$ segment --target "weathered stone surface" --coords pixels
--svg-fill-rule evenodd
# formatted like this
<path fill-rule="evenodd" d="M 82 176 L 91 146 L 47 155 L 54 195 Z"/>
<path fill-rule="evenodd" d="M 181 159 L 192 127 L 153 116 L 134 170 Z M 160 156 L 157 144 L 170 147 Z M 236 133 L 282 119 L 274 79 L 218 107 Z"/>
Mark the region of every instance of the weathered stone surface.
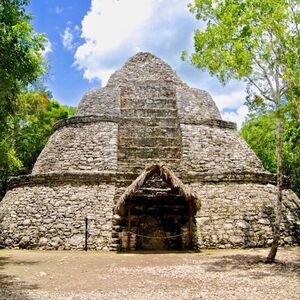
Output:
<path fill-rule="evenodd" d="M 39 239 L 38 245 L 41 246 L 46 246 L 48 242 L 48 239 L 44 237 L 43 237 Z"/>
<path fill-rule="evenodd" d="M 26 236 L 23 236 L 19 242 L 19 247 L 23 248 L 27 248 L 29 246 L 30 242 L 30 237 Z"/>
<path fill-rule="evenodd" d="M 246 143 L 241 138 L 236 131 L 229 129 L 218 128 L 201 125 L 189 125 L 181 124 L 182 140 L 182 160 L 181 164 L 183 168 L 190 171 L 217 173 L 222 172 L 239 173 L 252 171 L 251 172 L 255 173 L 264 171 L 260 162 L 256 156 Z"/>
<path fill-rule="evenodd" d="M 205 91 L 197 89 L 187 87 L 183 88 L 178 87 L 176 91 L 177 93 L 177 103 L 179 114 L 179 118 L 181 123 L 186 123 L 195 122 L 200 120 L 217 119 L 222 119 L 216 105 L 209 94 Z"/>
<path fill-rule="evenodd" d="M 109 122 L 100 122 L 92 124 L 84 124 L 79 127 L 68 126 L 57 130 L 51 137 L 46 146 L 40 155 L 33 169 L 32 174 L 68 171 L 68 172 L 77 171 L 86 172 L 107 170 L 108 171 L 115 171 L 117 167 L 117 124 Z"/>
<path fill-rule="evenodd" d="M 268 246 L 272 237 L 272 228 L 275 216 L 274 211 L 276 200 L 276 187 L 273 185 L 266 185 L 250 183 L 246 184 L 226 183 L 213 184 L 199 183 L 193 183 L 191 186 L 197 193 L 202 201 L 202 205 L 201 209 L 196 216 L 196 222 L 199 247 L 218 247 L 224 244 L 234 247 L 242 246 L 255 247 L 261 247 Z M 284 191 L 283 216 L 281 230 L 282 239 L 281 243 L 290 245 L 299 243 L 300 229 L 296 224 L 299 213 L 299 200 L 295 194 L 289 190 Z M 210 199 L 206 197 L 209 193 L 213 195 Z M 212 236 L 216 236 L 213 240 Z"/>
<path fill-rule="evenodd" d="M 119 116 L 119 90 L 115 88 L 106 87 L 104 88 L 92 89 L 86 93 L 83 97 L 76 113 L 76 116 L 93 116 L 102 115 L 106 116 L 115 117 Z"/>
<path fill-rule="evenodd" d="M 41 247 L 44 249 L 83 249 L 85 237 L 85 217 L 89 217 L 88 226 L 88 244 L 90 249 L 101 249 L 109 244 L 111 236 L 111 226 L 113 199 L 115 192 L 115 186 L 107 184 L 87 186 L 81 185 L 58 184 L 56 185 L 24 187 L 15 188 L 7 192 L 5 198 L 1 203 L 0 228 L 1 236 L 5 244 L 9 247 Z M 15 228 L 11 228 L 9 224 L 23 224 Z M 39 212 L 42 218 L 36 218 L 35 210 Z M 29 218 L 33 220 L 30 222 L 25 222 Z M 60 206 L 55 206 L 58 201 Z"/>
<path fill-rule="evenodd" d="M 150 53 L 138 53 L 138 54 L 130 58 L 124 65 L 121 69 L 112 74 L 109 80 L 108 79 L 107 87 L 117 87 L 147 82 L 153 82 L 153 84 L 163 82 L 180 86 L 186 86 L 186 84 L 181 81 L 177 75 L 168 64 L 163 61 Z"/>
<path fill-rule="evenodd" d="M 166 243 L 159 240 L 143 245 L 162 247 L 167 243 L 170 247 L 174 244 L 184 248 L 192 243 L 195 248 L 216 247 L 220 248 L 269 246 L 272 241 L 276 195 L 276 177 L 263 169 L 262 165 L 254 153 L 240 137 L 234 123 L 223 121 L 215 104 L 207 92 L 189 87 L 181 81 L 169 65 L 150 53 L 139 53 L 127 61 L 125 65 L 111 76 L 106 87 L 90 90 L 83 97 L 74 118 L 60 121 L 54 126 L 55 131 L 37 160 L 31 175 L 20 176 L 11 180 L 8 192 L 0 204 L 0 246 L 49 249 L 83 249 L 85 242 L 85 218 L 88 218 L 88 249 L 120 250 L 122 246 L 136 249 L 142 239 L 138 232 L 145 232 L 150 235 L 158 235 L 163 239 L 170 239 Z M 132 214 L 133 235 L 128 235 L 128 220 L 114 212 L 115 205 L 122 195 L 145 168 L 155 164 L 165 165 L 177 175 L 176 185 L 170 186 L 170 178 L 155 176 L 139 185 L 139 190 L 134 192 Z M 299 244 L 300 231 L 299 200 L 293 192 L 285 189 L 283 200 L 283 218 L 281 226 L 282 244 Z M 193 189 L 203 205 L 196 213 L 174 186 L 178 185 Z M 150 215 L 156 211 L 156 218 Z M 167 223 L 162 216 L 168 217 Z"/>

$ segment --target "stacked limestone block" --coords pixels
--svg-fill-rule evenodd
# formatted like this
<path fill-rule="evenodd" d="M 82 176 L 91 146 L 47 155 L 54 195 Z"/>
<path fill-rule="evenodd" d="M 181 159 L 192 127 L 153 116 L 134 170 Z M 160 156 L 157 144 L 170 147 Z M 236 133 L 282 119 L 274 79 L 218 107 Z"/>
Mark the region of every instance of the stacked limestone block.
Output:
<path fill-rule="evenodd" d="M 7 192 L 0 204 L 0 245 L 12 248 L 17 247 L 51 249 L 83 249 L 85 241 L 85 218 L 89 218 L 88 231 L 88 248 L 93 249 L 118 249 L 121 243 L 114 208 L 117 201 L 131 183 L 148 166 L 155 164 L 165 164 L 188 187 L 192 188 L 202 203 L 202 208 L 193 215 L 194 246 L 198 248 L 212 247 L 225 248 L 247 246 L 266 246 L 271 243 L 276 195 L 275 177 L 265 171 L 255 154 L 239 136 L 234 123 L 223 121 L 215 104 L 207 92 L 188 87 L 165 62 L 149 53 L 139 53 L 128 60 L 124 66 L 113 74 L 105 87 L 91 90 L 85 94 L 79 105 L 77 114 L 72 118 L 58 122 L 54 127 L 55 131 L 37 160 L 31 175 L 12 178 Z M 282 229 L 282 243 L 291 245 L 299 243 L 299 200 L 291 190 L 285 190 Z"/>

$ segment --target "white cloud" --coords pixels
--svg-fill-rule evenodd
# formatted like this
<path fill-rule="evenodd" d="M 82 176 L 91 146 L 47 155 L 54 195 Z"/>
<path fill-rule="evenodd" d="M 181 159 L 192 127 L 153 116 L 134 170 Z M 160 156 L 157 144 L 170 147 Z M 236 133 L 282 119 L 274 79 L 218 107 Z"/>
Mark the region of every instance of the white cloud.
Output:
<path fill-rule="evenodd" d="M 44 45 L 44 49 L 42 53 L 42 56 L 45 57 L 50 53 L 53 52 L 52 44 L 49 39 L 48 39 L 46 43 Z"/>
<path fill-rule="evenodd" d="M 86 15 L 83 20 L 81 25 L 83 44 L 77 48 L 75 55 L 75 65 L 80 69 L 84 71 L 84 78 L 91 80 L 95 79 L 100 80 L 104 84 L 110 73 L 121 66 L 128 57 L 139 51 L 149 51 L 154 53 L 165 59 L 167 57 L 173 59 L 180 60 L 180 52 L 184 49 L 186 40 L 190 40 L 193 30 L 190 30 L 189 35 L 186 34 L 187 19 L 194 21 L 194 17 L 186 9 L 189 0 L 121 0 L 92 0 L 90 11 Z"/>
<path fill-rule="evenodd" d="M 220 111 L 222 111 L 227 108 L 236 109 L 240 107 L 240 106 L 244 104 L 246 96 L 245 88 L 241 87 L 240 89 L 234 90 L 229 91 L 228 88 L 221 93 L 223 94 L 214 94 L 213 92 L 212 96 L 214 100 Z"/>
<path fill-rule="evenodd" d="M 218 91 L 219 93 L 212 92 L 212 97 L 221 113 L 223 119 L 237 123 L 238 130 L 240 129 L 242 124 L 245 120 L 248 113 L 248 108 L 244 104 L 246 99 L 245 84 L 238 82 L 234 82 L 219 90 Z"/>
<path fill-rule="evenodd" d="M 226 112 L 222 113 L 222 117 L 224 120 L 231 121 L 237 123 L 238 130 L 239 129 L 241 128 L 244 121 L 245 121 L 247 114 L 248 116 L 249 111 L 247 107 L 248 106 L 242 105 L 235 111 L 230 112 Z"/>
<path fill-rule="evenodd" d="M 67 26 L 64 32 L 61 36 L 62 41 L 64 48 L 70 51 L 73 50 L 74 46 L 73 41 L 74 41 L 74 37 L 69 26 Z"/>

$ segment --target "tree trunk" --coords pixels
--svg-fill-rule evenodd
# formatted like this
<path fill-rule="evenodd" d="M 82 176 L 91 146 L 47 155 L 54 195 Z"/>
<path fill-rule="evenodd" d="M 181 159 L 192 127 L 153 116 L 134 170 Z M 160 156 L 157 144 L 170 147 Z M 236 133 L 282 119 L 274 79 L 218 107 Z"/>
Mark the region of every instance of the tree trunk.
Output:
<path fill-rule="evenodd" d="M 280 226 L 282 215 L 282 188 L 283 184 L 282 165 L 282 117 L 280 105 L 280 101 L 279 98 L 276 102 L 276 146 L 277 168 L 277 198 L 275 212 L 275 220 L 273 234 L 273 240 L 272 244 L 271 249 L 266 260 L 267 263 L 274 263 L 278 248 L 279 244 L 280 236 Z"/>

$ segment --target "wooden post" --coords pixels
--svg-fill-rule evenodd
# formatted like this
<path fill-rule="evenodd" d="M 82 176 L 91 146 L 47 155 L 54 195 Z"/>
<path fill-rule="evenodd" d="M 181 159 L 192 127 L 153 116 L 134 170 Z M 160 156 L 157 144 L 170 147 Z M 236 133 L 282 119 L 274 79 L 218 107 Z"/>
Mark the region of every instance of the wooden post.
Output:
<path fill-rule="evenodd" d="M 130 251 L 130 247 L 131 235 L 131 202 L 129 197 L 128 204 L 128 226 L 127 231 L 128 229 L 127 238 L 127 251 Z"/>
<path fill-rule="evenodd" d="M 192 249 L 193 235 L 192 230 L 193 232 L 193 222 L 192 207 L 190 201 L 189 202 L 189 229 L 188 227 L 189 233 L 189 248 Z"/>
<path fill-rule="evenodd" d="M 89 218 L 85 217 L 85 245 L 84 250 L 87 251 L 88 247 L 87 240 L 88 242 L 88 219 Z"/>

